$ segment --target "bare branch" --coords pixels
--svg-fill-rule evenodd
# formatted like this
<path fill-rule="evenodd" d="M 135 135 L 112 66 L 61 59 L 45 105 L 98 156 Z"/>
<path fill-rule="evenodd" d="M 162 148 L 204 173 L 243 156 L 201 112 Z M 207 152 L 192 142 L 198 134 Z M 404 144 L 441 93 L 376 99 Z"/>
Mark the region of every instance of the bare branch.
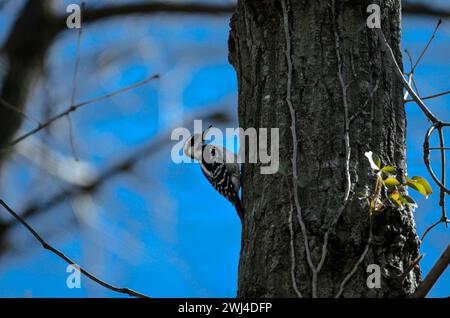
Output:
<path fill-rule="evenodd" d="M 125 15 L 139 14 L 144 15 L 164 13 L 167 14 L 177 14 L 228 15 L 232 14 L 235 10 L 235 4 L 223 4 L 191 3 L 174 3 L 152 2 L 145 3 L 140 2 L 123 5 L 119 5 L 106 7 L 102 7 L 97 9 L 86 10 L 83 17 L 83 22 L 95 22 L 106 18 L 110 18 Z M 411 4 L 407 3 L 402 5 L 402 12 L 405 14 L 417 15 L 436 16 L 446 18 L 450 17 L 450 11 L 446 11 L 421 4 Z"/>
<path fill-rule="evenodd" d="M 70 107 L 75 104 L 75 99 L 77 84 L 77 79 L 78 71 L 80 60 L 80 48 L 82 32 L 82 27 L 78 28 L 77 36 L 76 53 L 75 62 L 72 80 L 72 90 L 70 100 Z M 69 113 L 67 116 L 69 127 L 69 135 L 70 143 L 72 154 L 76 162 L 80 160 L 77 154 L 74 141 L 72 120 Z M 81 2 L 81 7 L 84 8 L 84 2 Z"/>
<path fill-rule="evenodd" d="M 15 112 L 24 118 L 28 120 L 33 122 L 38 125 L 42 125 L 41 124 L 38 120 L 31 117 L 25 113 L 25 112 L 11 104 L 6 101 L 2 98 L 0 96 L 0 104 L 12 111 Z"/>
<path fill-rule="evenodd" d="M 409 63 L 410 65 L 410 69 L 412 69 L 413 63 L 411 54 L 407 48 L 404 50 L 408 58 Z"/>
<path fill-rule="evenodd" d="M 446 150 L 446 151 L 450 150 L 450 147 L 431 147 L 428 149 L 433 150 Z"/>
<path fill-rule="evenodd" d="M 441 190 L 445 191 L 448 194 L 450 194 L 450 190 L 444 184 L 445 180 L 439 180 L 435 174 L 431 166 L 430 159 L 430 154 L 429 139 L 434 130 L 436 129 L 440 130 L 443 127 L 450 127 L 450 123 L 439 123 L 431 126 L 427 131 L 423 145 L 423 159 L 428 171 L 435 183 L 439 186 Z M 443 172 L 445 169 L 445 156 L 443 162 L 441 156 L 441 168 Z M 441 144 L 440 148 L 444 148 L 444 144 Z M 443 151 L 445 150 L 440 150 Z"/>
<path fill-rule="evenodd" d="M 415 292 L 414 297 L 419 298 L 425 298 L 428 293 L 448 266 L 450 262 L 450 245 L 448 245 L 446 249 L 435 264 L 426 277 L 419 286 Z"/>
<path fill-rule="evenodd" d="M 433 124 L 440 122 L 436 117 L 429 109 L 422 100 L 416 93 L 408 82 L 407 82 L 403 76 L 403 73 L 396 60 L 395 56 L 384 35 L 381 29 L 376 29 L 380 37 L 381 42 L 384 47 L 388 52 L 390 56 L 391 60 L 394 65 L 394 70 L 397 76 L 400 80 L 404 87 L 408 92 L 421 109 L 422 111 Z"/>
<path fill-rule="evenodd" d="M 421 97 L 422 100 L 425 100 L 434 98 L 449 94 L 450 94 L 450 90 L 449 90 L 439 93 L 424 97 Z M 405 103 L 412 102 L 415 100 L 413 99 L 409 99 L 405 101 Z"/>
<path fill-rule="evenodd" d="M 402 3 L 402 12 L 405 14 L 424 16 L 433 17 L 450 18 L 450 11 L 442 8 L 438 8 L 434 7 L 421 3 L 413 3 L 405 2 L 407 3 Z"/>
<path fill-rule="evenodd" d="M 441 125 L 438 129 L 439 141 L 440 145 L 441 161 L 441 176 L 440 180 L 443 186 L 445 187 L 440 187 L 440 199 L 439 204 L 441 207 L 441 221 L 444 221 L 447 228 L 447 226 L 448 220 L 446 214 L 445 201 L 445 197 L 446 175 L 446 167 L 445 163 L 446 163 L 445 149 L 445 144 L 443 132 L 443 128 Z"/>
<path fill-rule="evenodd" d="M 117 287 L 110 284 L 98 278 L 78 265 L 69 258 L 63 253 L 46 242 L 32 227 L 2 200 L 0 198 L 0 205 L 2 205 L 11 216 L 12 216 L 26 228 L 36 239 L 41 244 L 43 248 L 50 251 L 66 262 L 70 265 L 74 265 L 80 272 L 91 280 L 100 285 L 115 292 L 121 293 L 136 297 L 143 298 L 149 298 L 148 296 L 127 288 Z"/>
<path fill-rule="evenodd" d="M 8 63 L 8 67 L 0 88 L 0 97 L 9 102 L 22 112 L 24 108 L 31 81 L 38 74 L 35 70 L 40 70 L 48 50 L 53 44 L 59 33 L 67 31 L 66 22 L 67 15 L 56 16 L 52 10 L 51 1 L 47 0 L 36 1 L 32 0 L 27 0 L 12 27 L 3 45 L 0 49 Z M 94 22 L 104 18 L 134 14 L 178 13 L 215 15 L 222 14 L 231 14 L 234 10 L 234 5 L 214 5 L 202 3 L 161 3 L 155 2 L 145 3 L 137 2 L 121 6 L 106 6 L 96 9 L 84 11 L 83 23 Z M 8 107 L 0 107 L 0 149 L 7 147 L 20 125 L 21 121 Z M 17 54 L 17 52 L 25 52 L 28 54 Z M 37 131 L 45 127 L 38 126 Z"/>
<path fill-rule="evenodd" d="M 419 56 L 415 64 L 413 65 L 411 69 L 411 73 L 414 73 L 415 69 L 418 65 L 426 52 L 428 49 L 431 43 L 435 37 L 437 31 L 443 20 L 439 19 L 431 36 L 426 45 Z"/>
<path fill-rule="evenodd" d="M 146 79 L 123 88 L 101 96 L 79 103 L 71 106 L 64 111 L 52 117 L 46 122 L 40 125 L 34 129 L 28 132 L 17 138 L 11 142 L 4 148 L 0 150 L 11 147 L 17 144 L 28 137 L 49 126 L 54 122 L 59 119 L 84 106 L 98 102 L 109 98 L 126 92 L 136 88 L 144 85 L 154 80 L 159 78 L 159 75 L 154 75 Z"/>
<path fill-rule="evenodd" d="M 446 170 L 446 162 L 445 153 L 446 149 L 444 140 L 444 136 L 442 131 L 444 127 L 450 126 L 450 123 L 443 122 L 433 115 L 423 101 L 414 91 L 411 87 L 411 81 L 417 90 L 413 77 L 414 72 L 420 61 L 428 49 L 432 41 L 435 37 L 437 31 L 443 20 L 439 19 L 431 36 L 416 62 L 411 68 L 411 70 L 408 76 L 408 81 L 406 81 L 396 60 L 392 50 L 386 40 L 382 31 L 378 30 L 382 44 L 389 51 L 391 59 L 395 67 L 396 74 L 397 74 L 407 92 L 405 93 L 404 98 L 406 100 L 408 93 L 412 95 L 412 101 L 416 102 L 422 111 L 433 124 L 428 130 L 425 137 L 423 147 L 423 154 L 424 162 L 431 176 L 440 189 L 440 199 L 439 204 L 441 207 L 441 218 L 425 230 L 421 240 L 422 241 L 431 230 L 439 224 L 443 223 L 447 226 L 450 221 L 446 216 L 445 195 L 450 193 L 449 189 L 445 186 Z M 432 133 L 436 129 L 438 130 L 439 138 L 439 148 L 432 148 L 435 149 L 439 149 L 441 156 L 441 177 L 439 181 L 431 166 L 430 159 L 430 154 L 429 139 Z M 445 92 L 439 94 L 433 95 L 429 98 L 445 95 L 447 93 Z M 411 64 L 412 64 L 411 56 L 407 50 L 405 50 L 410 60 Z"/>
<path fill-rule="evenodd" d="M 440 219 L 434 223 L 426 229 L 422 235 L 421 240 L 421 242 L 423 242 L 428 233 L 435 227 L 441 223 L 449 222 L 447 219 L 447 221 Z"/>
<path fill-rule="evenodd" d="M 215 5 L 204 3 L 174 3 L 152 2 L 143 3 L 141 2 L 123 5 L 109 6 L 96 9 L 86 10 L 83 16 L 83 22 L 87 23 L 98 21 L 102 19 L 126 15 L 138 14 L 145 15 L 162 13 L 179 14 L 186 14 L 231 15 L 235 9 L 235 4 L 227 4 Z"/>

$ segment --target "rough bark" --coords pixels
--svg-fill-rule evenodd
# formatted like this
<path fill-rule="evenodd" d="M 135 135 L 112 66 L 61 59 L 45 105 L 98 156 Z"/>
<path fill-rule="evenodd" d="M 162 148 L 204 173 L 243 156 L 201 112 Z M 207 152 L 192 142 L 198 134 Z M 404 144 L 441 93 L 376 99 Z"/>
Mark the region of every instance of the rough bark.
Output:
<path fill-rule="evenodd" d="M 388 58 L 382 51 L 375 32 L 366 26 L 368 1 L 287 1 L 287 13 L 292 66 L 292 104 L 295 111 L 296 138 L 298 143 L 298 196 L 309 242 L 312 262 L 316 267 L 320 260 L 325 233 L 330 232 L 325 261 L 317 277 L 317 297 L 332 297 L 338 294 L 342 281 L 355 265 L 366 247 L 369 234 L 368 209 L 362 200 L 350 199 L 339 218 L 339 209 L 343 206 L 346 189 L 345 104 L 348 109 L 350 152 L 349 170 L 353 187 L 351 194 L 373 188 L 373 180 L 368 175 L 368 162 L 363 153 L 370 150 L 380 155 L 384 162 L 405 170 L 405 142 L 406 124 L 401 85 L 397 80 Z M 291 271 L 292 259 L 291 254 L 290 211 L 293 211 L 292 225 L 294 234 L 295 282 L 303 297 L 312 297 L 312 272 L 307 262 L 304 241 L 294 200 L 292 175 L 293 139 L 291 132 L 291 116 L 287 102 L 288 66 L 285 54 L 287 45 L 281 0 L 240 0 L 232 20 L 229 41 L 229 58 L 237 73 L 239 96 L 239 119 L 241 128 L 280 127 L 280 159 L 287 172 L 261 176 L 258 165 L 245 164 L 243 175 L 243 199 L 246 215 L 243 229 L 238 282 L 238 297 L 296 297 Z M 418 243 L 413 216 L 409 212 L 393 210 L 379 215 L 374 219 L 372 243 L 362 262 L 344 288 L 342 297 L 402 297 L 411 294 L 417 286 L 421 271 L 416 269 L 402 282 L 397 278 L 418 255 Z M 384 0 L 379 2 L 382 14 L 382 28 L 399 61 L 401 61 L 400 43 L 401 33 L 400 0 Z M 366 283 L 367 276 L 366 267 L 370 264 L 380 265 L 382 275 L 381 288 L 369 289 Z M 341 67 L 342 83 L 338 76 Z"/>

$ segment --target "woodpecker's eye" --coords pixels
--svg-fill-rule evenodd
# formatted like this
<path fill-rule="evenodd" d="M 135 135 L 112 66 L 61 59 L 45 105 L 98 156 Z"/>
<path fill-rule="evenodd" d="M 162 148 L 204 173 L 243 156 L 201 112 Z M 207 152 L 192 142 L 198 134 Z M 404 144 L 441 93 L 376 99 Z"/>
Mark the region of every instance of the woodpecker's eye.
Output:
<path fill-rule="evenodd" d="M 211 150 L 211 155 L 214 156 L 215 156 L 216 151 L 214 147 L 212 147 Z"/>

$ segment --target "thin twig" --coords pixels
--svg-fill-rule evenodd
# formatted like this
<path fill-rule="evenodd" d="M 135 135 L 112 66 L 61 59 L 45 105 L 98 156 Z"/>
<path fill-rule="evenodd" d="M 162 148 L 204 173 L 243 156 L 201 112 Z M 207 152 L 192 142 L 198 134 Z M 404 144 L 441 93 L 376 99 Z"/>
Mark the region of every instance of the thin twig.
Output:
<path fill-rule="evenodd" d="M 415 69 L 418 65 L 426 52 L 428 49 L 435 36 L 438 29 L 442 22 L 442 19 L 439 19 L 431 36 L 426 45 L 419 56 L 419 57 L 416 62 L 413 66 L 411 70 L 411 73 L 414 73 Z"/>
<path fill-rule="evenodd" d="M 11 104 L 2 98 L 0 96 L 0 104 L 1 104 L 6 108 L 10 110 L 15 112 L 24 118 L 38 125 L 41 125 L 40 121 L 31 117 L 28 115 L 23 111 Z"/>
<path fill-rule="evenodd" d="M 446 165 L 444 137 L 443 136 L 442 129 L 445 127 L 450 126 L 450 123 L 444 123 L 440 122 L 432 125 L 428 130 L 425 137 L 423 145 L 423 157 L 425 165 L 428 171 L 435 183 L 439 186 L 440 190 L 440 199 L 439 204 L 441 207 L 441 218 L 426 229 L 422 236 L 421 243 L 429 232 L 440 223 L 444 223 L 446 228 L 450 222 L 446 215 L 445 198 L 446 193 L 450 195 L 450 190 L 446 188 L 445 181 L 446 174 L 445 171 Z M 438 129 L 441 157 L 441 179 L 439 180 L 435 174 L 431 166 L 430 159 L 430 154 L 429 139 L 432 133 L 436 129 Z"/>
<path fill-rule="evenodd" d="M 425 100 L 434 98 L 449 94 L 450 94 L 450 90 L 449 90 L 439 93 L 424 97 L 421 97 L 422 100 Z M 413 99 L 409 99 L 404 101 L 406 102 L 404 103 L 412 102 L 415 100 Z"/>
<path fill-rule="evenodd" d="M 421 243 L 422 243 L 429 232 L 435 227 L 441 223 L 446 222 L 441 219 L 440 219 L 434 223 L 425 230 L 421 238 Z"/>
<path fill-rule="evenodd" d="M 429 150 L 446 150 L 446 151 L 450 150 L 450 147 L 446 147 L 440 148 L 442 147 L 430 147 Z"/>
<path fill-rule="evenodd" d="M 445 150 L 444 151 L 445 145 L 444 136 L 442 131 L 443 127 L 441 125 L 438 129 L 439 140 L 441 151 L 440 149 L 441 157 L 441 178 L 440 180 L 444 187 L 440 187 L 440 199 L 439 204 L 441 207 L 441 220 L 445 221 L 446 228 L 447 226 L 447 220 L 445 204 L 445 193 L 444 189 L 446 185 L 446 164 L 445 166 L 446 161 Z"/>
<path fill-rule="evenodd" d="M 80 48 L 82 32 L 82 27 L 80 26 L 77 33 L 76 55 L 74 68 L 72 80 L 72 88 L 70 102 L 70 107 L 75 104 L 75 99 L 77 84 L 77 77 L 80 60 Z M 69 135 L 71 150 L 75 161 L 79 161 L 79 157 L 78 157 L 74 141 L 73 127 L 71 118 L 69 113 L 67 116 L 69 127 Z M 84 8 L 84 2 L 81 2 L 81 7 Z M 83 13 L 83 8 L 82 11 Z"/>
<path fill-rule="evenodd" d="M 450 123 L 444 123 L 440 122 L 436 124 L 435 124 L 430 127 L 426 133 L 424 140 L 423 147 L 423 156 L 424 162 L 428 171 L 435 183 L 439 186 L 441 190 L 447 192 L 445 193 L 450 194 L 450 189 L 447 188 L 442 180 L 439 180 L 435 174 L 431 166 L 430 159 L 430 154 L 429 139 L 431 136 L 434 130 L 437 129 L 444 127 L 449 127 Z M 445 169 L 445 158 L 444 156 L 444 161 L 441 162 L 441 164 L 444 168 L 442 169 Z M 443 148 L 443 145 L 441 145 L 441 148 Z"/>
<path fill-rule="evenodd" d="M 406 49 L 404 50 L 408 58 L 410 64 L 409 67 L 410 65 L 410 70 L 412 69 L 413 65 L 412 57 L 408 49 Z"/>
<path fill-rule="evenodd" d="M 426 230 L 422 237 L 422 241 L 429 232 L 436 226 L 441 223 L 445 223 L 446 227 L 449 221 L 446 215 L 445 206 L 445 193 L 450 194 L 450 190 L 445 185 L 445 149 L 444 139 L 442 131 L 443 127 L 450 126 L 450 123 L 444 123 L 437 118 L 429 109 L 422 100 L 411 87 L 410 83 L 406 81 L 398 64 L 395 58 L 395 56 L 383 33 L 380 28 L 378 31 L 382 43 L 389 53 L 392 61 L 395 67 L 396 74 L 402 83 L 405 89 L 406 89 L 425 115 L 433 124 L 429 129 L 426 134 L 423 146 L 423 155 L 425 164 L 431 176 L 440 189 L 440 194 L 441 218 Z M 438 129 L 440 143 L 441 161 L 441 180 L 438 179 L 431 167 L 430 160 L 430 154 L 429 139 L 432 133 L 436 129 Z M 437 30 L 442 21 L 440 19 L 431 37 L 416 63 L 414 65 L 411 71 L 412 74 L 415 68 L 425 53 L 434 37 Z M 442 92 L 440 96 L 445 94 Z"/>
<path fill-rule="evenodd" d="M 420 96 L 420 92 L 416 83 L 415 79 L 413 77 L 412 80 L 412 85 L 414 86 L 412 86 L 417 94 L 419 96 Z"/>
<path fill-rule="evenodd" d="M 103 281 L 84 269 L 80 266 L 74 262 L 63 253 L 46 242 L 32 227 L 11 208 L 2 200 L 0 198 L 0 205 L 2 205 L 11 216 L 12 216 L 26 228 L 35 238 L 41 244 L 43 248 L 50 251 L 69 264 L 77 268 L 80 272 L 91 280 L 100 285 L 115 292 L 125 294 L 136 297 L 143 298 L 150 298 L 150 297 L 135 291 L 127 288 L 117 287 Z"/>
<path fill-rule="evenodd" d="M 382 37 L 384 46 L 389 50 L 392 60 L 397 70 L 396 74 L 398 75 L 406 90 L 404 98 L 405 102 L 415 101 L 427 117 L 431 120 L 433 124 L 428 130 L 425 137 L 423 147 L 423 156 L 425 164 L 431 176 L 440 189 L 440 199 L 439 204 L 441 207 L 441 218 L 426 229 L 421 239 L 421 243 L 429 232 L 440 223 L 444 223 L 446 227 L 450 221 L 446 216 L 445 195 L 450 193 L 445 184 L 446 172 L 446 164 L 445 151 L 449 149 L 445 147 L 444 136 L 442 131 L 444 127 L 450 126 L 450 123 L 443 122 L 434 116 L 424 103 L 423 100 L 445 95 L 450 93 L 450 91 L 443 92 L 429 96 L 421 99 L 414 91 L 411 87 L 411 81 L 418 93 L 418 90 L 413 77 L 415 70 L 434 39 L 438 29 L 443 20 L 439 19 L 431 36 L 416 62 L 411 68 L 408 78 L 408 82 L 406 82 L 396 61 L 394 55 L 381 30 L 378 31 Z M 430 158 L 430 150 L 440 150 L 441 158 L 441 178 L 439 180 L 431 167 Z M 429 148 L 429 139 L 432 133 L 436 129 L 438 130 L 439 138 L 439 148 Z M 407 50 L 405 50 L 410 60 L 412 65 L 412 60 L 411 56 Z M 408 92 L 413 98 L 409 100 L 406 100 Z"/>
<path fill-rule="evenodd" d="M 73 105 L 64 111 L 52 117 L 46 122 L 40 125 L 34 129 L 28 132 L 17 138 L 11 142 L 1 150 L 11 147 L 17 144 L 30 136 L 47 127 L 57 120 L 65 116 L 70 113 L 75 111 L 80 108 L 112 97 L 126 92 L 136 88 L 144 85 L 154 80 L 159 78 L 159 75 L 157 74 L 143 80 L 120 89 L 104 95 Z"/>
<path fill-rule="evenodd" d="M 69 138 L 72 155 L 75 161 L 77 162 L 79 161 L 79 157 L 76 150 L 74 139 L 73 128 L 73 124 L 70 116 L 69 114 L 65 117 L 67 117 L 69 129 Z"/>
<path fill-rule="evenodd" d="M 404 87 L 406 89 L 425 115 L 433 124 L 440 122 L 436 117 L 429 109 L 405 79 L 401 70 L 395 58 L 395 56 L 384 35 L 381 29 L 377 29 L 378 34 L 379 34 L 382 45 L 386 48 L 390 56 L 391 60 L 394 65 L 394 70 L 397 76 L 400 80 Z"/>

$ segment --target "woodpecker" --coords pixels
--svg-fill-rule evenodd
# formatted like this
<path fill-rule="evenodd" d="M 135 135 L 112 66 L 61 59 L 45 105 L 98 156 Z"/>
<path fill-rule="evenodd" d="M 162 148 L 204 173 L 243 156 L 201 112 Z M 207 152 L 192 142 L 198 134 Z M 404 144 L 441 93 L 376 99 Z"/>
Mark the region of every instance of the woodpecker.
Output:
<path fill-rule="evenodd" d="M 233 204 L 242 223 L 243 222 L 244 210 L 238 194 L 241 185 L 240 178 L 240 166 L 237 160 L 237 156 L 232 152 L 224 147 L 220 147 L 215 145 L 205 143 L 205 138 L 212 124 L 200 134 L 195 134 L 188 139 L 184 146 L 184 153 L 189 157 L 198 161 L 202 171 L 206 178 L 216 190 Z"/>

